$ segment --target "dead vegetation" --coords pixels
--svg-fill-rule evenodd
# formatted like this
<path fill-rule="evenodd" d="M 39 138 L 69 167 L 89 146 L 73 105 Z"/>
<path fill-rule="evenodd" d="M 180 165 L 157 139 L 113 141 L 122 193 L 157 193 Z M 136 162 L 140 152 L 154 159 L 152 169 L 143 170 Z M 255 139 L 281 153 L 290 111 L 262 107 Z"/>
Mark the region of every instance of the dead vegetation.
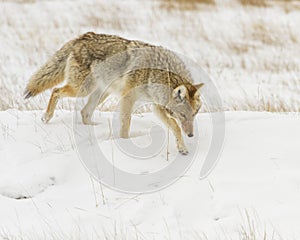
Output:
<path fill-rule="evenodd" d="M 224 108 L 218 110 L 299 111 L 300 101 L 296 96 L 300 92 L 299 83 L 300 62 L 295 53 L 299 51 L 300 36 L 297 24 L 299 17 L 295 14 L 287 14 L 279 7 L 268 7 L 267 11 L 271 15 L 265 14 L 265 8 L 242 7 L 237 0 L 233 0 L 227 5 L 221 7 L 220 1 L 194 0 L 187 1 L 179 0 L 161 0 L 158 4 L 150 2 L 142 3 L 147 5 L 141 14 L 133 8 L 141 3 L 131 4 L 118 2 L 106 3 L 102 2 L 86 3 L 80 17 L 73 18 L 69 15 L 76 16 L 77 10 L 83 6 L 79 4 L 73 8 L 64 3 L 59 6 L 64 9 L 57 18 L 52 10 L 37 2 L 29 5 L 27 11 L 21 11 L 21 4 L 7 4 L 3 2 L 4 10 L 0 20 L 6 28 L 0 40 L 0 44 L 3 48 L 1 59 L 4 64 L 0 68 L 0 82 L 1 88 L 0 109 L 17 108 L 21 110 L 44 109 L 52 92 L 48 91 L 28 101 L 24 101 L 22 96 L 26 82 L 32 73 L 38 69 L 63 43 L 86 31 L 110 33 L 161 45 L 189 57 L 200 66 L 216 81 L 224 102 Z M 47 21 L 34 21 L 28 17 L 32 12 L 35 5 L 48 14 Z M 74 99 L 66 98 L 59 102 L 58 107 L 69 110 L 74 108 Z M 168 3 L 177 5 L 175 12 L 161 7 L 160 3 Z M 264 1 L 268 3 L 279 4 L 284 3 L 288 5 L 300 3 L 300 1 Z M 8 13 L 11 5 L 15 7 L 20 13 L 20 19 Z M 110 100 L 101 109 L 114 110 L 116 101 Z M 253 87 L 261 84 L 261 90 L 259 102 L 256 97 L 257 90 Z M 250 90 L 243 85 L 250 85 L 255 90 Z M 196 11 L 184 11 L 188 8 Z M 72 14 L 66 14 L 68 8 Z M 242 87 L 248 91 L 242 93 Z M 32 0 L 21 0 L 26 3 Z M 210 110 L 204 107 L 203 111 Z"/>
<path fill-rule="evenodd" d="M 260 8 L 273 7 L 280 7 L 287 13 L 292 12 L 290 11 L 300 10 L 300 1 L 298 0 L 238 0 L 238 1 L 242 6 L 247 7 L 256 7 Z"/>
<path fill-rule="evenodd" d="M 264 7 L 268 6 L 266 0 L 238 0 L 241 5 L 246 6 Z"/>
<path fill-rule="evenodd" d="M 253 40 L 261 42 L 262 44 L 271 45 L 276 44 L 280 44 L 281 40 L 280 36 L 277 35 L 276 32 L 272 31 L 271 26 L 262 21 L 256 21 L 258 22 L 254 22 L 252 26 L 252 29 L 250 29 L 251 33 L 251 38 L 252 36 Z"/>
<path fill-rule="evenodd" d="M 1 2 L 11 2 L 23 4 L 35 3 L 37 1 L 35 0 L 1 0 Z"/>
<path fill-rule="evenodd" d="M 199 9 L 201 5 L 214 5 L 216 4 L 215 0 L 162 0 L 161 5 L 162 8 L 169 10 L 177 9 L 184 10 L 194 10 Z"/>

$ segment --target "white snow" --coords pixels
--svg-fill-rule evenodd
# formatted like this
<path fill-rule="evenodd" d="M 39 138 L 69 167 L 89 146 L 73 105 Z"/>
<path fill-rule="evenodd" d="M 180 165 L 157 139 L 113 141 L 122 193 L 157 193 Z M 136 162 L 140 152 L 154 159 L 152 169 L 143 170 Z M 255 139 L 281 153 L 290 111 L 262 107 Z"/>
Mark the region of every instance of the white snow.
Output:
<path fill-rule="evenodd" d="M 5 0 L 0 2 L 0 218 L 0 239 L 123 239 L 210 239 L 251 240 L 264 239 L 263 234 L 267 231 L 267 239 L 300 239 L 300 209 L 300 160 L 300 118 L 298 113 L 300 109 L 299 87 L 300 61 L 299 1 L 266 1 L 273 5 L 266 8 L 244 7 L 234 0 L 216 0 L 216 5 L 197 4 L 191 11 L 181 7 L 173 8 L 166 3 L 172 1 L 129 1 L 79 0 L 73 1 L 39 0 Z M 22 95 L 29 78 L 51 55 L 67 41 L 87 31 L 114 34 L 163 46 L 182 54 L 191 59 L 210 75 L 217 90 L 223 106 L 215 105 L 209 87 L 203 89 L 204 105 L 197 119 L 199 134 L 196 146 L 191 139 L 185 139 L 190 151 L 196 150 L 196 157 L 190 169 L 172 185 L 157 192 L 145 194 L 128 194 L 115 191 L 94 180 L 82 164 L 75 137 L 78 132 L 74 130 L 73 119 L 74 99 L 64 99 L 60 101 L 54 119 L 46 126 L 39 120 L 49 100 L 50 90 L 28 101 L 23 100 Z M 81 125 L 81 120 L 75 122 L 88 138 L 82 143 L 88 146 L 94 144 L 88 134 L 95 134 L 97 143 L 108 160 L 124 172 L 146 175 L 165 168 L 170 165 L 177 154 L 174 138 L 170 133 L 169 145 L 165 140 L 161 142 L 161 133 L 153 127 L 162 126 L 166 137 L 169 133 L 150 112 L 134 116 L 130 141 L 139 146 L 146 147 L 154 143 L 162 144 L 154 158 L 143 161 L 130 158 L 118 147 L 128 141 L 113 137 L 110 128 L 114 114 L 95 112 L 95 120 L 100 123 L 93 129 Z M 217 165 L 207 178 L 201 179 L 200 172 L 212 142 L 213 127 L 210 112 L 216 110 L 226 110 L 226 131 L 224 145 Z M 189 65 L 197 83 L 204 81 L 203 75 Z M 256 235 L 249 239 L 243 235 L 243 231 Z M 252 111 L 291 112 L 285 114 Z M 108 103 L 105 107 L 111 111 L 113 106 Z"/>
<path fill-rule="evenodd" d="M 204 234 L 210 239 L 240 239 L 238 232 L 247 211 L 257 224 L 257 228 L 267 229 L 269 235 L 274 230 L 285 239 L 299 239 L 300 233 L 298 229 L 300 221 L 300 183 L 299 166 L 300 116 L 296 114 L 279 114 L 247 112 L 226 112 L 226 139 L 220 159 L 216 167 L 206 179 L 199 179 L 200 170 L 211 140 L 212 128 L 210 114 L 198 114 L 197 119 L 199 130 L 199 143 L 197 157 L 189 170 L 170 186 L 157 192 L 146 194 L 128 194 L 115 191 L 100 184 L 91 178 L 80 161 L 73 135 L 72 121 L 74 114 L 69 111 L 58 111 L 50 124 L 45 125 L 39 121 L 42 111 L 19 111 L 11 109 L 0 113 L 1 124 L 0 145 L 0 236 L 23 237 L 22 239 L 38 239 L 42 236 L 68 239 L 75 238 L 94 239 L 95 235 L 117 239 L 199 239 L 198 234 Z M 109 124 L 114 114 L 96 112 L 95 117 L 99 125 L 94 126 L 97 139 L 105 154 L 109 157 L 113 152 L 116 166 L 129 172 L 142 173 L 164 167 L 171 163 L 166 162 L 166 143 L 160 154 L 143 163 L 121 157 L 121 153 L 111 138 Z M 151 126 L 161 123 L 150 113 L 134 116 L 132 127 L 132 135 L 139 144 L 149 144 L 149 133 Z M 175 143 L 171 137 L 169 151 L 176 156 Z"/>

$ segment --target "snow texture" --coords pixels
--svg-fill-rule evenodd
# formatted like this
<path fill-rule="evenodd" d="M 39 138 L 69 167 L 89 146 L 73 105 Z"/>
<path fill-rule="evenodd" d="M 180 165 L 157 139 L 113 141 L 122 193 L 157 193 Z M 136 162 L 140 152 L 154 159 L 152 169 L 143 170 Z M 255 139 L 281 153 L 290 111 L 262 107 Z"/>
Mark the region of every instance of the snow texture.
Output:
<path fill-rule="evenodd" d="M 102 237 L 117 234 L 120 239 L 130 236 L 138 236 L 147 239 L 198 239 L 195 234 L 205 234 L 210 239 L 239 239 L 238 231 L 246 209 L 258 223 L 258 227 L 265 229 L 271 228 L 286 239 L 299 239 L 300 191 L 299 161 L 300 121 L 299 115 L 246 112 L 226 112 L 226 140 L 217 166 L 207 178 L 199 180 L 199 173 L 211 141 L 211 119 L 209 114 L 198 114 L 197 121 L 199 128 L 199 143 L 197 156 L 191 167 L 180 179 L 170 186 L 157 192 L 146 194 L 132 194 L 120 193 L 102 185 L 91 178 L 80 161 L 73 135 L 72 126 L 73 113 L 68 111 L 57 111 L 53 121 L 47 125 L 42 124 L 39 119 L 42 113 L 38 111 L 23 112 L 14 110 L 9 110 L 0 113 L 1 121 L 0 148 L 1 153 L 0 170 L 0 221 L 1 231 L 4 236 L 21 236 L 36 240 L 45 235 L 59 238 L 63 236 L 68 238 L 82 236 L 87 239 L 92 239 L 95 234 Z M 114 153 L 115 167 L 139 174 L 145 174 L 145 171 L 157 170 L 169 164 L 166 160 L 166 143 L 159 154 L 146 163 L 124 158 L 110 137 L 109 123 L 114 115 L 96 113 L 95 119 L 99 124 L 94 127 L 101 148 L 108 158 Z M 132 135 L 142 145 L 149 143 L 149 129 L 160 122 L 150 113 L 133 116 Z M 170 139 L 169 150 L 172 154 L 176 154 L 175 142 Z"/>

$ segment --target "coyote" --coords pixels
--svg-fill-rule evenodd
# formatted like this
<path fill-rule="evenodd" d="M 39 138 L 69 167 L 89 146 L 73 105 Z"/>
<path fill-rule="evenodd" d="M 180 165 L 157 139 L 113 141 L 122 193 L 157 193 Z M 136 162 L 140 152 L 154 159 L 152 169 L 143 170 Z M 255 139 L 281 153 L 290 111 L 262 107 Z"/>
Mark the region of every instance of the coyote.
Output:
<path fill-rule="evenodd" d="M 172 131 L 176 138 L 178 151 L 182 154 L 189 154 L 185 146 L 179 125 L 189 137 L 193 137 L 193 119 L 201 107 L 200 94 L 200 88 L 205 84 L 201 83 L 194 86 L 191 75 L 184 63 L 175 53 L 162 47 L 152 45 L 139 41 L 125 39 L 118 36 L 88 32 L 68 42 L 50 58 L 47 63 L 38 70 L 30 79 L 24 94 L 26 99 L 34 96 L 66 80 L 66 84 L 62 87 L 53 89 L 46 112 L 41 119 L 46 124 L 53 116 L 54 110 L 59 99 L 65 97 L 85 97 L 89 95 L 88 102 L 81 111 L 83 124 L 94 124 L 91 120 L 95 108 L 112 93 L 120 95 L 120 117 L 121 125 L 120 136 L 128 139 L 132 112 L 135 100 L 149 101 L 153 103 L 154 111 L 158 116 Z"/>

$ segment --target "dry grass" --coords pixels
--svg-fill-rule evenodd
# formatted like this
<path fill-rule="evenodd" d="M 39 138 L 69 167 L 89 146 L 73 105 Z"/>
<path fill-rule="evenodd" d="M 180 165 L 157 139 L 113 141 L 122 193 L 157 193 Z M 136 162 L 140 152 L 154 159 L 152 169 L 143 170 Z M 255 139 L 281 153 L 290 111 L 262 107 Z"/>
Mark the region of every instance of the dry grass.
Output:
<path fill-rule="evenodd" d="M 278 0 L 275 2 L 272 3 L 276 6 L 277 5 L 278 5 L 282 7 L 282 8 L 285 12 L 287 14 L 293 11 L 299 11 L 300 9 L 300 1 L 298 0 Z"/>
<path fill-rule="evenodd" d="M 266 0 L 237 0 L 239 1 L 241 5 L 246 6 L 264 7 L 268 6 Z"/>
<path fill-rule="evenodd" d="M 271 30 L 269 25 L 262 21 L 260 21 L 254 23 L 251 30 L 252 32 L 252 37 L 254 40 L 259 41 L 264 44 L 269 45 L 276 44 L 280 42 L 280 37 L 279 37 L 275 34 L 277 33 Z"/>
<path fill-rule="evenodd" d="M 47 230 L 39 234 L 35 231 L 29 232 L 13 233 L 6 230 L 7 229 L 0 228 L 0 239 L 11 240 L 33 240 L 40 239 L 41 234 L 44 239 L 50 239 L 54 240 L 63 239 L 68 240 L 87 239 L 85 240 L 94 239 L 119 240 L 123 240 L 154 239 L 148 237 L 147 234 L 141 231 L 136 227 L 132 230 L 123 226 L 117 226 L 116 223 L 112 224 L 111 229 L 95 228 L 91 231 L 88 231 L 80 226 L 80 222 L 76 222 L 76 226 L 72 233 L 63 230 L 57 231 L 48 226 Z M 278 240 L 287 239 L 282 237 L 268 224 L 263 224 L 256 213 L 250 214 L 246 209 L 241 215 L 242 219 L 240 225 L 237 225 L 238 231 L 238 235 L 237 239 L 244 240 Z M 161 233 L 161 235 L 165 235 L 165 239 L 172 239 L 170 234 L 177 239 L 205 240 L 209 239 L 206 233 L 195 230 L 188 232 L 181 233 L 176 233 L 168 228 L 168 224 L 166 222 L 167 229 L 167 233 Z M 229 235 L 229 231 L 222 228 L 222 234 L 216 239 L 232 239 Z"/>
<path fill-rule="evenodd" d="M 161 4 L 161 7 L 164 9 L 171 10 L 175 9 L 186 10 L 195 10 L 200 8 L 198 7 L 202 4 L 209 5 L 214 5 L 216 4 L 215 0 L 163 0 Z"/>
<path fill-rule="evenodd" d="M 55 5 L 63 9 L 56 17 L 53 9 L 37 1 L 33 4 L 28 4 L 26 11 L 22 11 L 22 4 L 3 4 L 4 11 L 0 16 L 0 20 L 6 28 L 0 39 L 0 45 L 4 46 L 0 58 L 6 64 L 0 65 L 0 109 L 17 108 L 21 110 L 45 109 L 50 96 L 50 90 L 28 101 L 23 101 L 22 94 L 30 74 L 37 70 L 63 43 L 86 31 L 90 31 L 115 34 L 132 39 L 138 39 L 148 42 L 161 45 L 181 53 L 190 58 L 200 66 L 215 80 L 224 104 L 224 108 L 215 110 L 239 110 L 294 111 L 300 109 L 300 100 L 294 96 L 300 93 L 299 82 L 300 65 L 300 61 L 295 54 L 299 49 L 300 35 L 296 24 L 299 20 L 298 14 L 287 14 L 279 7 L 269 7 L 267 16 L 264 8 L 243 7 L 235 0 L 224 6 L 214 0 L 192 0 L 188 1 L 178 0 L 161 0 L 157 5 L 147 1 L 142 4 L 138 3 L 107 2 L 101 1 L 84 3 L 74 2 L 69 6 L 67 2 L 61 3 L 55 0 Z M 75 99 L 66 98 L 59 101 L 58 108 L 70 110 L 74 109 Z M 46 21 L 31 20 L 30 16 L 36 8 L 48 14 Z M 300 1 L 275 1 L 263 0 L 268 3 L 291 5 Z M 113 100 L 104 105 L 102 110 L 113 110 L 117 101 Z M 12 6 L 20 13 L 18 18 L 8 13 Z M 262 91 L 258 102 L 256 97 L 257 87 L 262 83 Z M 135 6 L 146 5 L 142 12 L 135 11 Z M 243 92 L 241 86 L 250 85 L 254 91 L 247 88 L 247 93 Z M 11 0 L 17 2 L 29 3 L 33 0 Z M 167 8 L 162 8 L 160 4 L 166 4 Z M 235 14 L 233 21 L 229 14 Z M 184 11 L 191 8 L 196 11 Z M 204 106 L 203 111 L 209 111 Z M 171 4 L 174 8 L 167 6 Z"/>
<path fill-rule="evenodd" d="M 269 227 L 267 230 L 266 224 L 262 224 L 262 223 L 255 211 L 252 215 L 246 209 L 243 214 L 242 212 L 241 214 L 243 223 L 241 225 L 239 231 L 239 239 L 242 240 L 280 240 L 284 239 L 272 228 L 274 227 Z"/>
<path fill-rule="evenodd" d="M 23 4 L 34 3 L 37 1 L 35 0 L 1 0 L 1 2 L 11 2 Z"/>
<path fill-rule="evenodd" d="M 285 11 L 287 13 L 293 10 L 299 10 L 300 8 L 300 4 L 299 6 L 300 1 L 298 0 L 238 0 L 238 1 L 241 5 L 246 7 L 250 6 L 255 7 L 261 7 L 261 8 L 273 6 L 281 6 Z"/>
<path fill-rule="evenodd" d="M 243 43 L 229 42 L 228 45 L 228 49 L 229 47 L 230 51 L 234 52 L 235 54 L 242 55 L 250 51 L 250 49 L 252 49 L 256 47 L 248 43 Z"/>

